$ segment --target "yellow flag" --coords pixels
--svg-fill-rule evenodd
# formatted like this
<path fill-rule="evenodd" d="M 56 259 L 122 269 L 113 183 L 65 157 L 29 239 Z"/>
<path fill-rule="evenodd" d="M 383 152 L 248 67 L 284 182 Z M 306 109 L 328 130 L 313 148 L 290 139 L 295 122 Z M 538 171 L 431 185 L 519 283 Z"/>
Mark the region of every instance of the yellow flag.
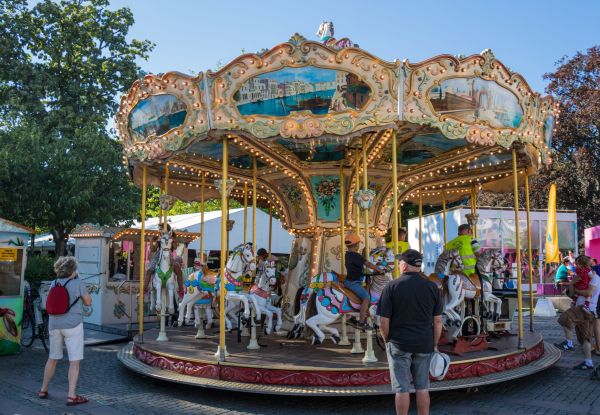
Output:
<path fill-rule="evenodd" d="M 546 262 L 551 263 L 560 263 L 559 253 L 558 232 L 556 213 L 556 185 L 551 183 L 548 204 L 547 228 L 546 239 Z"/>

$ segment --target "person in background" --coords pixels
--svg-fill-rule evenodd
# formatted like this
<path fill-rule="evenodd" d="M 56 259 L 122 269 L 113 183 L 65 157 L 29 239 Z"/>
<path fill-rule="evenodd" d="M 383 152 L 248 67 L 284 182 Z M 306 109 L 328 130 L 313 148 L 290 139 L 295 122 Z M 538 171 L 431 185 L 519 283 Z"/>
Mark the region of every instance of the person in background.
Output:
<path fill-rule="evenodd" d="M 54 269 L 59 283 L 66 288 L 69 294 L 69 301 L 73 304 L 64 315 L 49 315 L 49 333 L 50 347 L 49 356 L 45 368 L 43 382 L 38 394 L 39 399 L 48 399 L 48 390 L 49 384 L 54 375 L 58 360 L 63 359 L 63 345 L 66 345 L 69 361 L 67 405 L 71 406 L 89 402 L 86 398 L 76 393 L 76 389 L 80 368 L 80 361 L 83 360 L 84 348 L 83 305 L 90 306 L 92 303 L 92 299 L 88 292 L 86 284 L 78 278 L 77 269 L 78 265 L 75 257 L 71 256 L 58 258 L 54 265 Z"/>
<path fill-rule="evenodd" d="M 557 289 L 561 288 L 569 283 L 569 277 L 573 273 L 568 269 L 570 262 L 567 256 L 562 259 L 562 263 L 557 270 L 555 277 L 555 285 Z"/>
<path fill-rule="evenodd" d="M 379 301 L 377 313 L 380 317 L 380 331 L 385 342 L 392 386 L 395 396 L 396 414 L 403 415 L 408 413 L 410 402 L 411 376 L 416 392 L 417 409 L 419 415 L 429 415 L 430 400 L 429 395 L 429 371 L 431 356 L 437 347 L 442 331 L 442 318 L 443 304 L 439 290 L 436 284 L 421 276 L 422 255 L 418 251 L 410 249 L 397 256 L 401 274 L 400 278 L 390 281 L 383 290 Z"/>
<path fill-rule="evenodd" d="M 596 321 L 596 313 L 586 313 L 581 306 L 586 298 L 590 298 L 590 309 L 596 311 L 600 292 L 600 277 L 593 272 L 591 280 L 586 290 L 579 290 L 575 288 L 575 294 L 578 295 L 578 301 L 576 305 L 563 312 L 558 319 L 558 323 L 562 326 L 564 332 L 565 338 L 563 342 L 555 344 L 562 351 L 568 351 L 573 350 L 572 332 L 574 328 L 579 343 L 582 345 L 585 360 L 572 368 L 576 370 L 586 370 L 593 369 L 592 354 L 592 349 L 591 345 Z"/>
<path fill-rule="evenodd" d="M 589 287 L 593 272 L 591 268 L 592 264 L 591 258 L 581 254 L 576 260 L 576 269 L 574 279 L 568 284 L 573 287 L 579 292 L 586 291 Z M 573 302 L 572 306 L 578 305 L 583 308 L 584 311 L 590 314 L 594 314 L 590 308 L 590 297 L 584 297 L 583 300 L 580 300 L 581 295 L 575 294 L 572 296 Z"/>
<path fill-rule="evenodd" d="M 476 272 L 477 256 L 479 253 L 480 247 L 478 242 L 473 237 L 472 227 L 468 224 L 461 224 L 458 228 L 458 236 L 454 239 L 448 242 L 445 247 L 445 250 L 457 250 L 463 262 L 463 273 L 468 276 Z"/>
<path fill-rule="evenodd" d="M 600 264 L 599 266 L 596 258 L 592 258 L 592 269 L 596 274 L 600 276 Z"/>
<path fill-rule="evenodd" d="M 409 249 L 410 249 L 410 246 L 408 242 L 406 242 L 407 232 L 405 228 L 399 228 L 398 231 L 398 238 L 397 253 L 400 254 L 404 252 Z M 391 242 L 387 243 L 387 247 L 394 249 L 393 242 L 392 240 Z"/>
<path fill-rule="evenodd" d="M 345 236 L 345 245 L 348 251 L 345 256 L 345 266 L 347 273 L 346 279 L 344 281 L 344 287 L 350 290 L 358 296 L 361 300 L 360 317 L 358 321 L 353 317 L 347 322 L 354 327 L 363 330 L 368 328 L 366 322 L 368 315 L 368 310 L 370 302 L 370 296 L 363 286 L 362 279 L 364 265 L 377 273 L 381 273 L 377 266 L 368 261 L 358 252 L 361 239 L 357 234 L 353 233 Z"/>
<path fill-rule="evenodd" d="M 269 255 L 267 250 L 265 248 L 261 248 L 257 250 L 256 256 L 257 268 L 265 261 L 267 260 Z"/>
<path fill-rule="evenodd" d="M 573 251 L 570 250 L 569 249 L 567 258 L 568 258 L 570 264 L 569 265 L 569 269 L 573 272 L 575 272 L 576 262 L 576 258 L 573 252 Z"/>

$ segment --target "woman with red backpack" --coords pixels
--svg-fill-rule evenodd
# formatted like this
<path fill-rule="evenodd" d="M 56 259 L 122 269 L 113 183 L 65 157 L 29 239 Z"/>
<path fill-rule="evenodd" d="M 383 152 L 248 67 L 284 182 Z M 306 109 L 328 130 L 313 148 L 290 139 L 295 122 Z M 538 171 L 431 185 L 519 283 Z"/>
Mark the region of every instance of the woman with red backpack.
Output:
<path fill-rule="evenodd" d="M 49 357 L 45 367 L 43 384 L 38 393 L 39 398 L 44 399 L 48 397 L 48 386 L 55 372 L 57 361 L 63 358 L 63 345 L 66 345 L 70 365 L 68 375 L 69 387 L 67 401 L 67 405 L 71 406 L 86 403 L 86 398 L 76 394 L 76 387 L 79 374 L 80 362 L 83 358 L 84 342 L 83 317 L 83 305 L 90 306 L 92 302 L 85 283 L 77 277 L 77 260 L 72 255 L 58 258 L 54 265 L 54 270 L 57 276 L 50 289 L 46 302 L 46 309 L 49 315 L 49 332 L 50 348 Z"/>

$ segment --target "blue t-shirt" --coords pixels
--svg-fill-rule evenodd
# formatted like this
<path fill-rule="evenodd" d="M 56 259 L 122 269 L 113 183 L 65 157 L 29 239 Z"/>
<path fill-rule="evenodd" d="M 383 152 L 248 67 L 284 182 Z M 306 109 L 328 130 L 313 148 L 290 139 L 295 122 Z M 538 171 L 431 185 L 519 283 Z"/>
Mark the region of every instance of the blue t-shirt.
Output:
<path fill-rule="evenodd" d="M 563 264 L 564 265 L 560 265 L 556 273 L 555 277 L 555 281 L 558 282 L 564 281 L 568 281 L 568 268 Z"/>

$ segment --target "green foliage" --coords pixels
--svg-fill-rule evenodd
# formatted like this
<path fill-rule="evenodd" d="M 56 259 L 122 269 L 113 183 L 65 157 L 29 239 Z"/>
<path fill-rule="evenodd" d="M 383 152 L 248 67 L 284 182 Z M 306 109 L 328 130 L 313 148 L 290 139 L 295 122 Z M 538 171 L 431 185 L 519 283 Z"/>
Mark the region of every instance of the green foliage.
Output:
<path fill-rule="evenodd" d="M 153 46 L 149 41 L 127 40 L 128 31 L 134 21 L 130 9 L 108 10 L 109 0 L 65 0 L 58 2 L 46 0 L 29 9 L 25 0 L 0 0 L 0 58 L 0 188 L 0 215 L 32 227 L 49 229 L 57 242 L 57 253 L 63 252 L 65 236 L 76 224 L 87 222 L 109 225 L 134 217 L 139 208 L 139 191 L 130 184 L 121 161 L 121 146 L 107 129 L 107 121 L 118 109 L 117 95 L 128 89 L 140 72 L 135 59 L 145 58 Z"/>
<path fill-rule="evenodd" d="M 557 183 L 557 205 L 559 209 L 577 210 L 580 247 L 583 248 L 583 230 L 600 222 L 600 155 L 600 87 L 600 46 L 595 46 L 584 52 L 578 52 L 571 58 L 565 57 L 560 60 L 555 71 L 543 76 L 550 81 L 546 91 L 560 102 L 560 115 L 552 143 L 553 159 L 552 164 L 530 180 L 531 208 L 547 209 L 549 188 L 551 183 Z M 483 203 L 494 206 L 514 206 L 513 192 L 499 195 L 485 194 L 481 198 Z M 519 198 L 523 209 L 526 199 L 522 188 Z"/>
<path fill-rule="evenodd" d="M 44 255 L 32 255 L 27 257 L 27 264 L 25 272 L 25 279 L 30 283 L 32 288 L 36 290 L 39 289 L 39 284 L 43 281 L 51 280 L 55 278 L 53 267 L 56 258 Z"/>
<path fill-rule="evenodd" d="M 160 212 L 159 201 L 159 189 L 156 187 L 149 187 L 147 193 L 147 200 L 146 211 L 147 217 L 158 217 Z M 173 207 L 169 212 L 169 215 L 173 215 L 197 213 L 200 212 L 200 202 L 187 202 L 180 200 L 176 200 Z M 220 199 L 209 199 L 204 202 L 204 206 L 205 212 L 221 210 L 222 205 Z M 229 202 L 230 209 L 243 207 L 244 206 L 232 198 Z"/>

